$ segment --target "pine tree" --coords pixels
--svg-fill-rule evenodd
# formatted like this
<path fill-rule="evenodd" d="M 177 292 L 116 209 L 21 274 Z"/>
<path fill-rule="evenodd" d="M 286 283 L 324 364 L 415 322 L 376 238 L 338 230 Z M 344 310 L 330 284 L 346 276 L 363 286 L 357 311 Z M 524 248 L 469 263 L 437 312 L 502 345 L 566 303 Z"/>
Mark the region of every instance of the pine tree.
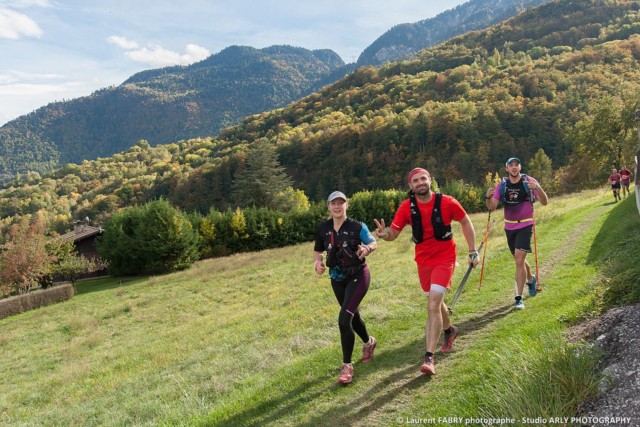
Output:
<path fill-rule="evenodd" d="M 552 161 L 546 154 L 542 148 L 540 148 L 529 162 L 529 169 L 528 173 L 533 177 L 537 179 L 545 190 L 553 192 L 553 176 Z"/>
<path fill-rule="evenodd" d="M 286 207 L 278 206 L 278 193 L 282 192 L 288 187 L 292 185 L 292 180 L 287 175 L 283 166 L 279 163 L 277 154 L 274 147 L 266 143 L 260 143 L 248 152 L 244 169 L 237 172 L 232 186 L 232 197 L 237 206 L 242 207 L 270 208 L 276 210 L 281 210 Z"/>

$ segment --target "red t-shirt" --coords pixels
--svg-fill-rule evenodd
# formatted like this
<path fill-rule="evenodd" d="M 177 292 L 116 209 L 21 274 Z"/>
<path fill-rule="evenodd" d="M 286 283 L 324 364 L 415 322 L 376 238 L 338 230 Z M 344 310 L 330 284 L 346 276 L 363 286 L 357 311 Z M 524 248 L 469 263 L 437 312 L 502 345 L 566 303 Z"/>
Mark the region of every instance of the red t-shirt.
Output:
<path fill-rule="evenodd" d="M 456 259 L 456 247 L 453 239 L 445 241 L 439 241 L 434 238 L 434 232 L 431 221 L 433 207 L 435 200 L 435 196 L 433 193 L 431 200 L 425 204 L 418 201 L 418 205 L 421 215 L 423 227 L 423 241 L 415 246 L 415 262 L 421 265 L 432 266 L 455 263 Z M 443 195 L 441 201 L 441 210 L 444 224 L 449 225 L 453 220 L 460 221 L 465 217 L 466 212 L 457 200 L 450 196 Z M 407 199 L 402 202 L 397 211 L 390 227 L 397 231 L 401 231 L 405 226 L 411 224 L 410 201 L 411 200 Z"/>
<path fill-rule="evenodd" d="M 619 173 L 621 177 L 622 182 L 630 182 L 630 178 L 632 174 L 633 173 L 629 170 L 625 168 L 626 169 L 622 169 Z"/>
<path fill-rule="evenodd" d="M 610 180 L 612 184 L 614 184 L 618 183 L 621 179 L 621 175 L 618 173 L 613 174 L 613 173 L 609 176 L 609 180 Z"/>

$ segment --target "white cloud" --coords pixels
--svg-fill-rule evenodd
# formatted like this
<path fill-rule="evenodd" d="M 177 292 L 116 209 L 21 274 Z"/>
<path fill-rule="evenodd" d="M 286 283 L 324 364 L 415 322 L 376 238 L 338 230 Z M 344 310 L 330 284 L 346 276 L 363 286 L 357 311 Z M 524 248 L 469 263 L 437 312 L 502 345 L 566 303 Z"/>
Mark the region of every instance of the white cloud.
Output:
<path fill-rule="evenodd" d="M 56 100 L 70 99 L 81 96 L 86 95 L 89 89 L 84 82 L 74 81 L 57 84 L 21 83 L 0 85 L 0 98 L 5 99 L 12 99 L 10 104 L 2 103 L 0 106 L 0 126 L 7 122 Z"/>
<path fill-rule="evenodd" d="M 27 73 L 15 70 L 10 70 L 0 75 L 0 85 L 5 85 L 20 82 L 30 81 L 31 82 L 35 81 L 48 80 L 59 79 L 63 77 L 59 74 L 45 73 Z"/>
<path fill-rule="evenodd" d="M 130 49 L 135 49 L 139 47 L 138 43 L 134 41 L 130 41 L 128 40 L 124 37 L 120 36 L 115 36 L 115 35 L 107 38 L 108 42 L 117 46 L 123 49 L 129 50 Z"/>
<path fill-rule="evenodd" d="M 25 8 L 33 6 L 46 7 L 51 7 L 52 5 L 49 0 L 0 0 L 0 6 L 9 5 L 14 8 Z"/>
<path fill-rule="evenodd" d="M 24 95 L 28 96 L 39 95 L 64 94 L 70 89 L 80 86 L 81 84 L 77 82 L 70 82 L 58 85 L 54 84 L 40 84 L 22 83 L 3 85 L 0 86 L 0 95 Z"/>
<path fill-rule="evenodd" d="M 209 50 L 201 46 L 189 43 L 185 47 L 185 53 L 181 54 L 158 45 L 154 45 L 140 48 L 137 42 L 129 40 L 122 36 L 113 35 L 107 38 L 108 42 L 117 46 L 125 50 L 125 56 L 134 61 L 156 67 L 162 67 L 174 65 L 187 65 L 204 59 L 211 55 Z"/>
<path fill-rule="evenodd" d="M 38 38 L 42 36 L 43 32 L 36 22 L 26 15 L 0 6 L 0 38 L 16 40 L 23 36 L 28 37 L 34 37 Z"/>
<path fill-rule="evenodd" d="M 185 53 L 181 54 L 164 48 L 158 45 L 125 52 L 125 56 L 134 61 L 157 67 L 162 67 L 174 65 L 187 65 L 205 59 L 210 55 L 210 51 L 203 47 L 193 44 L 188 44 L 185 48 Z"/>

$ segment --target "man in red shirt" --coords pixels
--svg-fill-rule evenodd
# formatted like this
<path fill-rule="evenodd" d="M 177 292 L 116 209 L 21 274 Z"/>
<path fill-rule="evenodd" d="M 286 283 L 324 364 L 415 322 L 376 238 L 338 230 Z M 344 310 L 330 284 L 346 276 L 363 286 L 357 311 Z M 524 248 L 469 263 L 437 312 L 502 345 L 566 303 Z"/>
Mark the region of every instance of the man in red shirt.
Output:
<path fill-rule="evenodd" d="M 456 246 L 452 237 L 450 225 L 453 220 L 460 222 L 469 250 L 468 262 L 477 265 L 478 261 L 478 253 L 476 249 L 475 230 L 469 217 L 458 201 L 452 197 L 432 192 L 430 175 L 426 169 L 416 168 L 407 175 L 410 189 L 409 198 L 401 203 L 389 228 L 385 226 L 384 220 L 374 220 L 377 227 L 375 232 L 378 237 L 388 241 L 396 239 L 406 225 L 411 225 L 415 247 L 415 255 L 421 287 L 428 297 L 428 319 L 426 325 L 426 351 L 424 361 L 420 369 L 423 374 L 435 375 L 434 355 L 440 334 L 444 329 L 445 333 L 441 352 L 451 352 L 458 330 L 451 323 L 444 297 L 445 292 L 450 288 L 456 260 Z"/>
<path fill-rule="evenodd" d="M 624 197 L 626 198 L 629 193 L 629 189 L 631 178 L 633 174 L 632 172 L 623 165 L 619 173 L 621 177 L 621 186 Z"/>

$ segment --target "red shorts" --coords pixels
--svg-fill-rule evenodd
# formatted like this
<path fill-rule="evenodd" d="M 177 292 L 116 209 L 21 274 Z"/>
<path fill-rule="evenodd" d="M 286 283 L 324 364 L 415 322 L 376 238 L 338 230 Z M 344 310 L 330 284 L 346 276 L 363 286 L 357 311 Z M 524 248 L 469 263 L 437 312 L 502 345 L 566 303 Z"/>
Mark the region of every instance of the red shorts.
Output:
<path fill-rule="evenodd" d="M 454 272 L 455 264 L 453 263 L 434 266 L 426 266 L 418 264 L 418 273 L 422 289 L 426 292 L 429 292 L 432 284 L 439 285 L 449 289 L 451 285 L 451 281 Z"/>

